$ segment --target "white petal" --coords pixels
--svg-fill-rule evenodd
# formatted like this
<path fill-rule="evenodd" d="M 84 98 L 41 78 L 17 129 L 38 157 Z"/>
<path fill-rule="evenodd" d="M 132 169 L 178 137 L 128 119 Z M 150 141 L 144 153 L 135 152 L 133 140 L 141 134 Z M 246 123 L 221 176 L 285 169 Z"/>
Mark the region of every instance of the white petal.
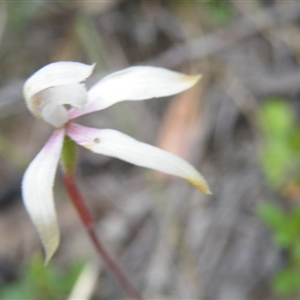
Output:
<path fill-rule="evenodd" d="M 60 129 L 55 131 L 42 149 L 30 164 L 25 173 L 23 178 L 22 189 L 23 200 L 26 208 L 40 236 L 45 251 L 46 259 L 47 263 L 53 255 L 57 248 L 59 243 L 59 232 L 54 204 L 53 193 L 53 188 L 54 180 L 63 142 L 64 134 L 64 130 Z"/>
<path fill-rule="evenodd" d="M 49 64 L 39 70 L 35 73 L 25 82 L 24 89 L 24 95 L 28 104 L 34 95 L 41 91 L 51 87 L 74 83 L 78 83 L 83 81 L 90 76 L 93 71 L 95 65 L 88 65 L 76 62 L 64 61 L 66 62 L 57 62 Z"/>
<path fill-rule="evenodd" d="M 73 83 L 65 85 L 52 87 L 42 91 L 34 95 L 32 99 L 36 100 L 34 106 L 35 114 L 40 117 L 46 122 L 57 128 L 65 124 L 69 119 L 67 112 L 67 110 L 63 105 L 68 104 L 79 109 L 81 109 L 85 104 L 87 100 L 87 92 L 84 84 L 80 83 Z"/>
<path fill-rule="evenodd" d="M 79 108 L 83 108 L 87 101 L 87 91 L 85 85 L 82 83 L 71 83 L 73 84 L 68 84 L 49 88 L 40 92 L 39 95 L 40 100 L 44 102 L 49 102 L 49 98 L 51 101 L 57 105 L 61 105 L 68 104 L 74 107 Z"/>
<path fill-rule="evenodd" d="M 47 65 L 39 70 L 26 80 L 24 87 L 24 96 L 28 107 L 31 112 L 37 117 L 41 117 L 41 110 L 44 106 L 41 99 L 39 98 L 37 94 L 45 90 L 50 88 L 55 87 L 77 83 L 77 84 L 83 81 L 90 76 L 93 71 L 95 65 L 88 65 L 76 62 L 66 61 L 58 62 Z M 73 106 L 78 107 L 77 104 Z M 82 107 L 83 103 L 80 107 Z"/>
<path fill-rule="evenodd" d="M 185 161 L 177 156 L 150 145 L 138 141 L 120 132 L 114 130 L 108 129 L 101 130 L 82 126 L 77 124 L 72 123 L 67 126 L 66 134 L 78 144 L 96 153 L 102 154 L 118 158 L 125 161 L 136 165 L 153 169 L 183 178 L 201 190 L 206 193 L 211 193 L 209 188 L 205 180 L 199 172 L 195 168 Z"/>
<path fill-rule="evenodd" d="M 201 77 L 200 75 L 190 76 L 180 73 L 161 68 L 146 66 L 128 68 L 110 75 L 101 80 L 88 91 L 88 102 L 86 106 L 82 111 L 70 110 L 69 114 L 70 118 L 74 118 L 84 114 L 103 109 L 108 107 L 118 102 L 126 100 L 142 100 L 173 95 L 181 92 L 193 86 Z"/>
<path fill-rule="evenodd" d="M 49 104 L 44 107 L 41 112 L 41 118 L 47 123 L 55 127 L 56 128 L 58 128 L 62 126 L 66 123 L 67 123 L 69 119 L 68 117 L 67 110 L 62 106 L 57 106 Z"/>

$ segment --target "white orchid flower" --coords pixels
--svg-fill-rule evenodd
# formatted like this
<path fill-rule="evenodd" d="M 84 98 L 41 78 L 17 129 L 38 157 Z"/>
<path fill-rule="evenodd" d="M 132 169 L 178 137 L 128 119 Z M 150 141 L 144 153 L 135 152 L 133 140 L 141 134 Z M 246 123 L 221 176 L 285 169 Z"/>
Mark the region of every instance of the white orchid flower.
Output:
<path fill-rule="evenodd" d="M 82 115 L 106 108 L 118 102 L 129 100 L 142 100 L 173 95 L 181 92 L 191 87 L 199 80 L 201 76 L 189 76 L 162 68 L 137 66 L 129 68 L 112 74 L 102 79 L 87 91 L 83 82 L 91 75 L 95 65 L 88 65 L 76 62 L 55 62 L 44 67 L 32 75 L 26 82 L 24 86 L 24 94 L 29 110 L 37 117 L 56 128 L 53 134 L 42 149 L 30 164 L 25 173 L 22 186 L 22 193 L 25 206 L 40 236 L 45 252 L 47 262 L 52 256 L 59 245 L 59 232 L 53 197 L 53 187 L 56 170 L 60 160 L 65 134 L 78 144 L 96 153 L 102 154 L 117 158 L 136 165 L 149 168 L 181 177 L 197 187 L 205 193 L 210 193 L 209 187 L 200 173 L 191 165 L 179 157 L 155 147 L 138 141 L 120 132 L 114 130 L 89 128 L 78 124 L 73 123 L 73 119 Z"/>

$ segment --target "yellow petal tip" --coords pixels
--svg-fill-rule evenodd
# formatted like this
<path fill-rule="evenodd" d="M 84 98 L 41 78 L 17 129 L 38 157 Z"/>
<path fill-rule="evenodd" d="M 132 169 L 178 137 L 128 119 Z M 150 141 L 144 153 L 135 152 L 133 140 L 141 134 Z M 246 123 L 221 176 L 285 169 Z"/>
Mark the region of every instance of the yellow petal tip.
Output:
<path fill-rule="evenodd" d="M 44 266 L 48 265 L 49 261 L 51 260 L 55 253 L 58 247 L 59 243 L 59 238 L 60 237 L 56 236 L 53 238 L 54 239 L 47 242 L 48 243 L 43 243 L 43 246 L 45 255 L 45 259 Z"/>
<path fill-rule="evenodd" d="M 187 75 L 183 74 L 182 77 L 183 81 L 186 81 L 191 83 L 191 86 L 195 85 L 202 77 L 202 75 L 201 74 L 195 75 Z"/>
<path fill-rule="evenodd" d="M 210 195 L 212 195 L 212 193 L 208 185 L 204 179 L 202 178 L 198 179 L 200 178 L 190 179 L 186 179 L 189 183 L 197 188 L 204 193 Z"/>

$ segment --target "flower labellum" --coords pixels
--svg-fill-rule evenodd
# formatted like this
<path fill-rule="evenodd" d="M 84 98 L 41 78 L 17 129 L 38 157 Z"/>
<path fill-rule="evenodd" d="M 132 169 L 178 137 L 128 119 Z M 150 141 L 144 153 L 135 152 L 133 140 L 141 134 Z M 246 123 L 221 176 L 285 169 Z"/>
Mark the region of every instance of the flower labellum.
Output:
<path fill-rule="evenodd" d="M 95 65 L 88 65 L 76 62 L 57 62 L 45 66 L 34 74 L 24 83 L 24 95 L 28 108 L 33 115 L 54 127 L 55 131 L 42 149 L 30 164 L 23 177 L 22 190 L 24 204 L 40 236 L 46 255 L 46 263 L 50 260 L 59 245 L 59 232 L 54 204 L 53 187 L 56 170 L 64 148 L 64 136 L 68 137 L 76 143 L 96 153 L 118 158 L 127 162 L 180 177 L 192 184 L 205 193 L 210 194 L 210 190 L 203 176 L 189 163 L 175 155 L 150 145 L 138 141 L 116 130 L 90 128 L 74 123 L 73 119 L 82 115 L 101 110 L 119 102 L 127 100 L 136 101 L 160 97 L 170 96 L 184 91 L 197 83 L 201 76 L 190 76 L 161 68 L 145 66 L 131 67 L 105 77 L 87 91 L 83 82 L 92 74 Z"/>

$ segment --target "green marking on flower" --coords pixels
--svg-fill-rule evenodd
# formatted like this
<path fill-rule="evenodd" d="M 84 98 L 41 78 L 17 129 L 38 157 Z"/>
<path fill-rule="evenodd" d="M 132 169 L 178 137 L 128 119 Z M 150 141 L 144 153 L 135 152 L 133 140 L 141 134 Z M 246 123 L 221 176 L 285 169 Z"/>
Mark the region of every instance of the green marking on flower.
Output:
<path fill-rule="evenodd" d="M 77 155 L 77 151 L 75 142 L 72 140 L 66 135 L 65 134 L 63 145 L 61 156 L 61 162 L 63 169 L 64 172 L 68 175 L 74 175 L 75 171 L 76 159 Z"/>

